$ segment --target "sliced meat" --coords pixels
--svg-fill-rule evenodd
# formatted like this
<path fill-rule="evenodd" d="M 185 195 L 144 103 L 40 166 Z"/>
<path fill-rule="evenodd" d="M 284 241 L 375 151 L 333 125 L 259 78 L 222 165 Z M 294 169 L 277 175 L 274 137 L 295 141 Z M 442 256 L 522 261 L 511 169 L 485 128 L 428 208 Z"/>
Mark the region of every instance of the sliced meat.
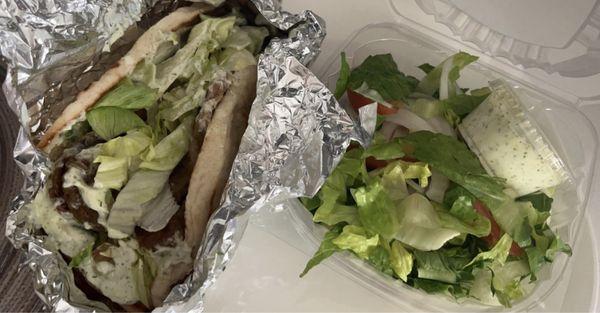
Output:
<path fill-rule="evenodd" d="M 69 211 L 78 222 L 82 223 L 87 223 L 95 230 L 101 232 L 105 231 L 104 227 L 97 222 L 99 216 L 97 212 L 87 206 L 82 198 L 80 193 L 77 187 L 70 187 L 66 188 L 63 188 L 63 197 Z"/>
<path fill-rule="evenodd" d="M 194 164 L 191 160 L 196 158 L 192 157 L 189 152 L 185 156 L 174 169 L 169 178 L 169 182 L 171 191 L 176 202 L 180 205 L 184 203 L 187 192 L 187 188 L 189 184 L 189 180 L 191 176 L 193 169 Z"/>

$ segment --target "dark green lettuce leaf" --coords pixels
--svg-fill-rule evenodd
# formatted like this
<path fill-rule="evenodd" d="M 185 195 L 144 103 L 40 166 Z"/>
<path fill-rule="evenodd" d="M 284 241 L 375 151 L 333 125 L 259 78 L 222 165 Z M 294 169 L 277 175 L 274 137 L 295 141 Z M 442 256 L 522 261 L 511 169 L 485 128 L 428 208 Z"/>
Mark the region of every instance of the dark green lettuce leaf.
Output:
<path fill-rule="evenodd" d="M 330 229 L 325 235 L 318 249 L 315 253 L 313 257 L 309 260 L 304 270 L 300 275 L 301 278 L 308 273 L 308 271 L 330 256 L 335 252 L 341 250 L 340 248 L 333 243 L 333 240 L 338 237 L 341 233 L 343 229 L 343 224 L 338 224 Z"/>
<path fill-rule="evenodd" d="M 343 95 L 347 88 L 349 82 L 350 74 L 350 69 L 344 52 L 342 52 L 341 55 L 341 66 L 338 81 L 337 79 L 334 95 L 336 99 L 340 99 Z"/>
<path fill-rule="evenodd" d="M 363 89 L 365 84 L 369 90 L 376 91 L 384 101 L 402 100 L 409 96 L 410 93 L 414 91 L 418 83 L 417 79 L 411 76 L 407 76 L 398 70 L 397 65 L 390 54 L 381 54 L 367 57 L 362 64 L 351 71 L 348 83 L 348 87 L 353 90 Z"/>

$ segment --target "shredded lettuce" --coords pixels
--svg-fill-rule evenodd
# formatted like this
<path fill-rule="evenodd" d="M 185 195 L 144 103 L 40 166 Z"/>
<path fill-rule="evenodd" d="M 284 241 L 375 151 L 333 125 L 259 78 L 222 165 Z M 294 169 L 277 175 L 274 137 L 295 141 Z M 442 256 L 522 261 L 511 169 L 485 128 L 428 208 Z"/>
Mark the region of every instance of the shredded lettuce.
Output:
<path fill-rule="evenodd" d="M 94 181 L 94 188 L 108 188 L 118 190 L 124 185 L 128 177 L 128 159 L 125 157 L 98 156 L 94 161 L 96 163 L 100 163 Z"/>
<path fill-rule="evenodd" d="M 150 145 L 152 140 L 147 134 L 146 130 L 134 130 L 127 133 L 127 135 L 114 138 L 105 143 L 101 147 L 100 154 L 94 160 L 95 163 L 100 163 L 94 181 L 94 187 L 99 188 L 109 188 L 119 190 L 126 182 L 130 173 L 135 171 L 141 161 L 140 156 Z"/>
<path fill-rule="evenodd" d="M 156 197 L 167 183 L 171 171 L 158 171 L 141 169 L 134 173 L 131 178 L 116 197 L 115 201 L 108 217 L 107 225 L 108 237 L 118 239 L 126 238 L 133 234 L 134 227 L 143 216 L 145 212 L 143 204 L 147 203 Z"/>
<path fill-rule="evenodd" d="M 119 135 L 134 129 L 141 128 L 147 126 L 141 118 L 132 111 L 117 107 L 98 107 L 86 113 L 86 118 L 91 127 L 96 134 L 105 140 L 109 140 Z"/>
<path fill-rule="evenodd" d="M 492 249 L 488 251 L 480 252 L 472 261 L 468 263 L 465 267 L 481 261 L 490 260 L 499 264 L 503 266 L 509 254 L 509 253 L 513 240 L 508 234 L 504 234 Z"/>
<path fill-rule="evenodd" d="M 155 91 L 143 83 L 141 82 L 132 82 L 132 80 L 128 78 L 124 78 L 111 90 L 96 103 L 95 108 L 104 107 L 117 107 L 125 109 L 144 109 L 153 105 L 157 99 L 157 95 Z"/>
<path fill-rule="evenodd" d="M 164 138 L 155 146 L 151 146 L 147 154 L 142 157 L 142 161 L 139 166 L 139 168 L 160 171 L 169 171 L 174 168 L 188 151 L 191 136 L 193 119 L 192 118 L 188 118 L 183 122 L 172 132 Z"/>

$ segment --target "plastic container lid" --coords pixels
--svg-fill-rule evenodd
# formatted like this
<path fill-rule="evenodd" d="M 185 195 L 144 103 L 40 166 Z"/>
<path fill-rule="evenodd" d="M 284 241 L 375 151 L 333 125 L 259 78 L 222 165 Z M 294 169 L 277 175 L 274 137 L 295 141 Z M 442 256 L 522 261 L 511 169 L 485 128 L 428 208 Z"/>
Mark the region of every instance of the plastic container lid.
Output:
<path fill-rule="evenodd" d="M 594 0 L 563 1 L 559 0 L 532 0 L 528 1 L 504 0 L 479 1 L 475 0 L 418 0 L 412 1 L 390 0 L 391 7 L 395 12 L 399 21 L 414 26 L 427 33 L 444 36 L 444 41 L 456 47 L 466 45 L 488 55 L 503 58 L 504 63 L 514 68 L 517 73 L 527 73 L 528 78 L 538 86 L 551 85 L 566 98 L 573 97 L 570 102 L 577 106 L 600 102 L 600 54 L 600 1 Z M 407 5 L 412 6 L 416 5 L 422 10 L 409 10 L 413 12 L 421 11 L 422 15 L 403 16 Z"/>

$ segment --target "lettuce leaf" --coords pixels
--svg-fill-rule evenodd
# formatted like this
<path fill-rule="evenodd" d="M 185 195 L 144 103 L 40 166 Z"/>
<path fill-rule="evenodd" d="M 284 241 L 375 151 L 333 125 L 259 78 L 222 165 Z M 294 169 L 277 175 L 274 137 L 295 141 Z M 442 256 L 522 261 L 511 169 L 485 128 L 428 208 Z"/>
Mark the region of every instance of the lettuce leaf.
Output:
<path fill-rule="evenodd" d="M 152 200 L 160 193 L 167 182 L 171 171 L 158 171 L 142 169 L 134 173 L 131 178 L 119 193 L 116 198 L 108 217 L 107 225 L 108 237 L 118 239 L 126 238 L 133 234 L 134 228 L 140 219 L 145 214 L 143 204 Z"/>
<path fill-rule="evenodd" d="M 413 266 L 413 257 L 411 253 L 407 251 L 401 243 L 397 241 L 393 241 L 391 245 L 390 260 L 391 258 L 391 266 L 394 272 L 399 278 L 405 282 L 407 282 L 407 276 L 411 273 Z"/>
<path fill-rule="evenodd" d="M 413 193 L 401 202 L 399 208 L 400 225 L 394 238 L 399 241 L 416 249 L 424 251 L 428 251 L 440 249 L 446 242 L 459 235 L 460 232 L 452 229 L 448 229 L 443 227 L 438 216 L 431 203 L 425 197 L 418 193 Z"/>
<path fill-rule="evenodd" d="M 117 107 L 98 107 L 86 113 L 86 118 L 92 129 L 97 135 L 107 141 L 119 135 L 134 129 L 147 126 L 141 118 L 132 111 Z"/>
<path fill-rule="evenodd" d="M 530 271 L 527 262 L 522 260 L 512 261 L 507 262 L 503 265 L 495 264 L 490 267 L 493 275 L 492 282 L 492 288 L 496 296 L 503 306 L 510 307 L 512 302 L 521 298 L 524 296 L 524 291 L 521 285 L 522 278 L 528 275 Z"/>
<path fill-rule="evenodd" d="M 130 110 L 147 108 L 153 105 L 156 101 L 158 97 L 157 92 L 141 82 L 132 82 L 132 80 L 126 77 L 119 82 L 116 86 L 105 95 L 96 103 L 95 108 L 104 107 L 117 107 Z"/>
<path fill-rule="evenodd" d="M 156 232 L 164 228 L 168 223 L 172 217 L 180 208 L 176 202 L 171 191 L 169 183 L 167 183 L 156 197 L 150 201 L 143 204 L 143 209 L 144 213 L 143 215 L 136 224 L 140 226 L 143 229 L 150 232 Z"/>
<path fill-rule="evenodd" d="M 340 61 L 341 59 L 341 64 L 339 76 L 336 85 L 334 93 L 335 98 L 339 100 L 343 95 L 347 88 L 350 76 L 350 68 L 348 63 L 346 59 L 346 55 L 342 51 Z"/>
<path fill-rule="evenodd" d="M 131 157 L 140 155 L 152 143 L 152 139 L 149 135 L 148 128 L 140 130 L 134 130 L 130 131 L 124 136 L 117 137 L 108 141 L 102 145 L 100 155 L 115 157 Z"/>
<path fill-rule="evenodd" d="M 343 229 L 342 233 L 339 236 L 332 240 L 332 243 L 342 250 L 349 250 L 353 252 L 362 259 L 368 259 L 371 249 L 379 245 L 379 236 L 377 235 L 369 236 L 364 228 L 354 225 L 346 225 Z"/>
<path fill-rule="evenodd" d="M 101 147 L 100 154 L 93 162 L 100 163 L 94 181 L 94 188 L 109 188 L 119 190 L 126 182 L 129 174 L 134 172 L 137 168 L 139 164 L 141 154 L 150 146 L 152 139 L 147 135 L 148 129 L 143 130 L 137 130 L 129 131 L 127 135 L 114 138 L 105 143 Z"/>
<path fill-rule="evenodd" d="M 256 26 L 243 26 L 237 27 L 237 26 L 232 29 L 231 34 L 225 41 L 222 45 L 223 48 L 229 48 L 237 50 L 245 50 L 249 52 L 253 55 L 259 53 L 263 45 L 264 40 L 269 34 L 268 30 L 264 27 Z"/>
<path fill-rule="evenodd" d="M 513 241 L 509 234 L 504 234 L 498 241 L 491 250 L 487 251 L 481 252 L 471 261 L 465 267 L 469 266 L 477 262 L 486 261 L 491 261 L 499 264 L 504 265 L 509 254 L 510 249 Z"/>
<path fill-rule="evenodd" d="M 348 205 L 341 204 L 336 201 L 331 197 L 323 202 L 318 208 L 313 217 L 313 221 L 316 222 L 331 226 L 343 222 L 350 224 L 358 224 L 359 222 L 358 210 L 357 207 Z"/>
<path fill-rule="evenodd" d="M 164 138 L 155 146 L 151 146 L 148 152 L 142 157 L 142 161 L 139 166 L 139 168 L 160 171 L 170 171 L 175 167 L 188 151 L 191 136 L 193 119 L 190 117 L 183 122 L 172 132 Z"/>
<path fill-rule="evenodd" d="M 376 181 L 369 185 L 354 190 L 352 194 L 358 207 L 358 211 L 359 219 L 364 228 L 372 233 L 380 235 L 387 239 L 394 238 L 399 229 L 399 225 L 398 214 L 396 206 L 385 190 L 380 182 Z"/>
<path fill-rule="evenodd" d="M 432 95 L 439 90 L 441 84 L 442 84 L 441 80 L 444 79 L 442 76 L 443 69 L 446 62 L 451 62 L 447 78 L 448 90 L 451 97 L 455 92 L 456 88 L 457 90 L 456 82 L 460 76 L 460 72 L 464 67 L 478 59 L 479 58 L 464 52 L 459 52 L 449 57 L 433 69 L 427 68 L 429 71 L 425 77 L 418 83 L 417 90 L 428 95 Z"/>
<path fill-rule="evenodd" d="M 390 54 L 382 54 L 367 57 L 362 64 L 352 70 L 348 82 L 348 88 L 363 94 L 360 90 L 367 89 L 374 91 L 386 102 L 397 100 L 401 101 L 408 97 L 410 93 L 414 91 L 419 80 L 411 76 L 407 76 L 398 70 L 397 65 Z M 380 99 L 372 99 L 377 101 Z"/>
<path fill-rule="evenodd" d="M 343 224 L 338 224 L 330 229 L 325 235 L 318 249 L 315 253 L 313 257 L 309 260 L 304 270 L 300 275 L 301 278 L 308 273 L 311 269 L 333 254 L 335 252 L 341 250 L 338 246 L 333 243 L 333 240 L 338 237 L 341 233 L 343 229 Z"/>
<path fill-rule="evenodd" d="M 434 280 L 449 283 L 456 283 L 458 278 L 456 271 L 452 268 L 444 254 L 437 251 L 422 251 L 416 250 L 413 252 L 417 268 L 418 276 L 420 278 Z"/>
<path fill-rule="evenodd" d="M 124 185 L 128 177 L 128 159 L 125 157 L 116 157 L 104 156 L 100 155 L 93 161 L 100 164 L 94 179 L 94 188 L 108 188 L 118 190 Z"/>
<path fill-rule="evenodd" d="M 209 62 L 209 57 L 212 52 L 221 47 L 230 35 L 235 23 L 235 16 L 220 18 L 206 18 L 200 23 L 194 26 L 191 30 L 186 44 L 176 52 L 173 56 L 162 62 L 156 65 L 156 77 L 149 86 L 152 88 L 157 89 L 159 94 L 164 93 L 174 81 L 181 78 L 185 79 L 189 79 L 194 72 L 204 73 L 206 67 Z"/>

